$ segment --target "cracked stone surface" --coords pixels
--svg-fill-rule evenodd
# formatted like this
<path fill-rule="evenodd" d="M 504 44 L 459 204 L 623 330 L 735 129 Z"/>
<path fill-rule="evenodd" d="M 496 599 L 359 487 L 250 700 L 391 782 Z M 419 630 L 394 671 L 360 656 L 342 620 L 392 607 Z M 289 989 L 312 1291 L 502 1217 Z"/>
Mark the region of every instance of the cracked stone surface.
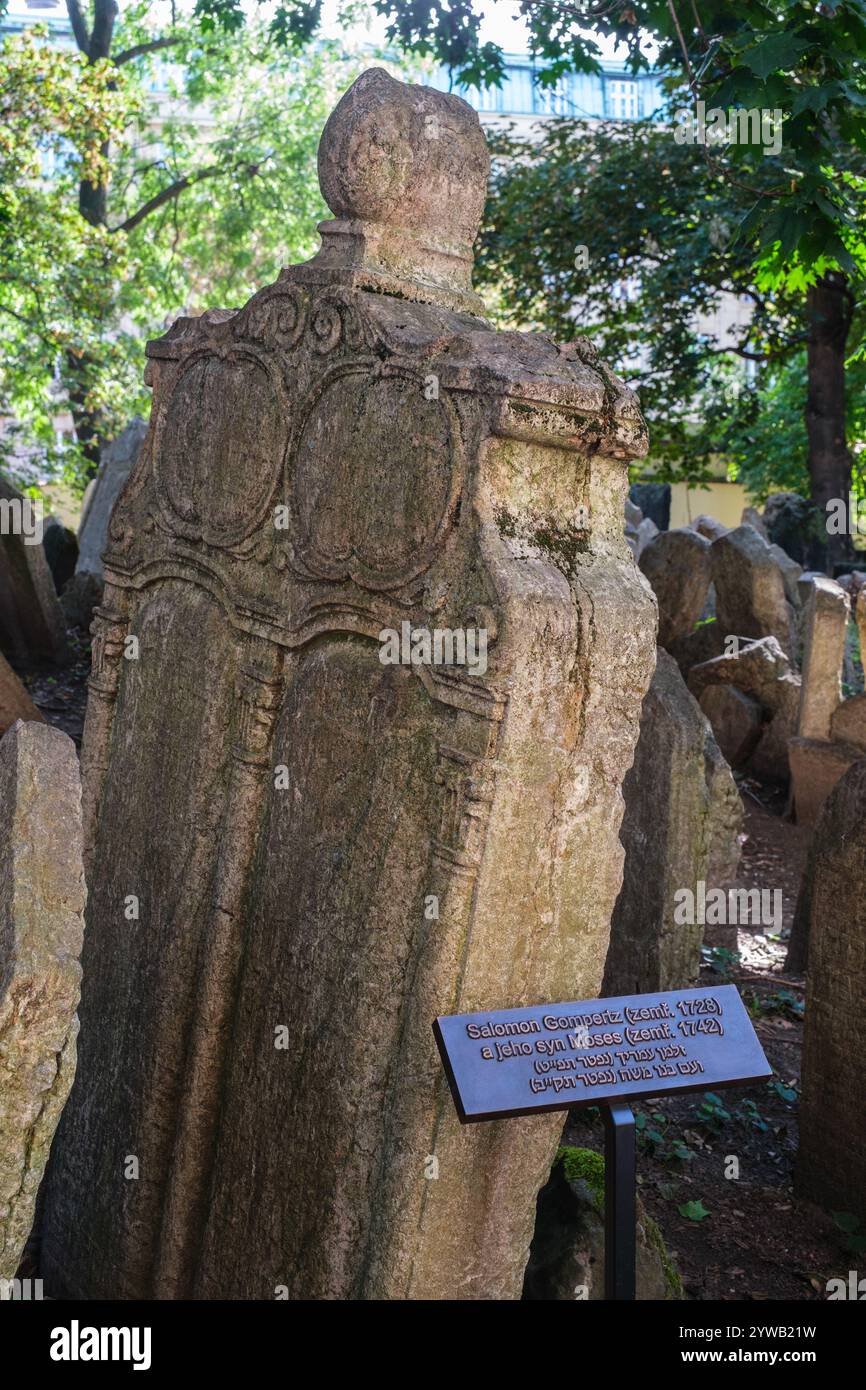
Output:
<path fill-rule="evenodd" d="M 811 844 L 802 893 L 808 949 L 799 1152 L 794 1181 L 798 1192 L 835 1211 L 849 1211 L 866 1222 L 866 1118 L 862 1082 L 866 1045 L 863 1019 L 866 1008 L 866 897 L 862 891 L 866 871 L 866 759 L 852 765 L 826 799 Z"/>
<path fill-rule="evenodd" d="M 71 738 L 45 724 L 17 722 L 0 741 L 0 1278 L 13 1278 L 32 1223 L 37 1194 L 55 1129 L 71 1086 L 75 1068 L 85 889 L 82 861 L 80 786 L 77 755 Z"/>

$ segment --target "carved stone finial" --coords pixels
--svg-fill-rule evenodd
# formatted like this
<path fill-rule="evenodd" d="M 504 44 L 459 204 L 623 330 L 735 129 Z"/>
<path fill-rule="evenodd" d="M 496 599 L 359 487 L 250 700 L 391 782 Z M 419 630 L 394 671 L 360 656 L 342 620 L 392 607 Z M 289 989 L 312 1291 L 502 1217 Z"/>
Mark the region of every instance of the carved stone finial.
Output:
<path fill-rule="evenodd" d="M 490 160 L 483 131 L 474 110 L 458 96 L 400 82 L 378 67 L 365 71 L 341 99 L 326 124 L 319 147 L 318 163 L 321 191 L 337 220 L 320 223 L 323 247 L 310 267 L 334 280 L 350 274 L 353 283 L 480 314 L 482 308 L 471 287 L 472 245 L 479 227 L 485 199 Z"/>

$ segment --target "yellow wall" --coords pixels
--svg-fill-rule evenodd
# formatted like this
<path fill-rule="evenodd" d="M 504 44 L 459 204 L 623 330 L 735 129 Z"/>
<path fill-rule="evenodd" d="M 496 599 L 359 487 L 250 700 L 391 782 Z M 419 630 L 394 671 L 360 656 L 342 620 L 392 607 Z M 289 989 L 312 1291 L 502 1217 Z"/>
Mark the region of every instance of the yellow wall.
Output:
<path fill-rule="evenodd" d="M 684 526 L 702 514 L 709 515 L 730 528 L 737 527 L 740 523 L 743 510 L 748 504 L 743 486 L 737 483 L 721 482 L 712 482 L 704 485 L 689 486 L 684 483 L 673 484 L 671 490 L 671 508 L 670 525 L 671 529 Z"/>

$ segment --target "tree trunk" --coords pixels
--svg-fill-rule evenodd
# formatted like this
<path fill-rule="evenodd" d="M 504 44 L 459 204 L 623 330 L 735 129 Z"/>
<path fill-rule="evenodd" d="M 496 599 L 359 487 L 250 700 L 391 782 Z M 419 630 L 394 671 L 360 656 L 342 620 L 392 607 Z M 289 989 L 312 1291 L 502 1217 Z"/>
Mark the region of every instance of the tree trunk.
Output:
<path fill-rule="evenodd" d="M 88 479 L 95 477 L 98 470 L 102 437 L 100 414 L 87 406 L 87 397 L 90 372 L 88 359 L 70 348 L 65 355 L 65 369 L 63 373 L 78 444 L 86 461 L 85 473 Z"/>
<path fill-rule="evenodd" d="M 807 312 L 809 324 L 808 355 L 808 385 L 805 419 L 808 441 L 808 463 L 813 501 L 819 509 L 822 524 L 827 520 L 827 502 L 841 498 L 847 507 L 852 479 L 852 459 L 846 443 L 845 375 L 845 350 L 851 319 L 852 301 L 845 274 L 830 271 L 807 292 Z M 831 535 L 827 536 L 829 568 L 832 575 L 834 565 L 850 563 L 854 556 L 850 535 Z"/>
<path fill-rule="evenodd" d="M 107 221 L 107 187 L 105 183 L 95 184 L 83 179 L 79 186 L 79 213 L 93 226 L 104 226 Z M 100 145 L 100 154 L 107 164 L 109 153 L 109 145 L 107 141 Z"/>
<path fill-rule="evenodd" d="M 87 476 L 95 476 L 99 464 L 102 429 L 99 412 L 88 408 L 89 362 L 82 355 L 71 349 L 66 354 L 64 374 L 68 391 L 70 408 L 78 442 L 87 461 Z M 110 56 L 114 24 L 118 12 L 117 0 L 93 0 L 92 27 L 89 32 L 79 0 L 67 0 L 67 6 L 77 46 L 91 64 Z M 94 184 L 84 180 L 80 182 L 78 203 L 81 216 L 93 226 L 105 226 L 107 222 L 107 187 L 106 183 Z M 101 154 L 107 165 L 109 153 L 108 142 L 101 145 Z"/>

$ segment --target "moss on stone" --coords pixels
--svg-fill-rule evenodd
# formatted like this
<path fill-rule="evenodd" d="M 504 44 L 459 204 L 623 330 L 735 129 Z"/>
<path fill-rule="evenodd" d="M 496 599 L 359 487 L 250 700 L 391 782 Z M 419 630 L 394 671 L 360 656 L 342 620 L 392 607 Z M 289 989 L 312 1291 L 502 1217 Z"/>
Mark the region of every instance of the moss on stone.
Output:
<path fill-rule="evenodd" d="M 658 1254 L 663 1269 L 667 1300 L 682 1300 L 684 1296 L 682 1280 L 669 1255 L 659 1227 L 652 1217 L 645 1213 L 644 1219 L 647 1241 Z"/>
<path fill-rule="evenodd" d="M 603 1211 L 604 1199 L 604 1158 L 591 1150 L 570 1146 L 561 1146 L 557 1152 L 556 1162 L 562 1161 L 566 1178 L 569 1182 L 583 1181 L 587 1184 L 599 1209 Z"/>
<path fill-rule="evenodd" d="M 583 1181 L 591 1193 L 595 1204 L 601 1214 L 604 1209 L 604 1178 L 605 1166 L 603 1156 L 591 1150 L 572 1146 L 562 1146 L 558 1149 L 555 1162 L 562 1162 L 566 1179 L 570 1182 Z M 639 1201 L 638 1216 L 644 1228 L 647 1243 L 657 1254 L 662 1268 L 667 1299 L 680 1300 L 684 1298 L 682 1280 L 671 1260 L 658 1225 Z"/>

